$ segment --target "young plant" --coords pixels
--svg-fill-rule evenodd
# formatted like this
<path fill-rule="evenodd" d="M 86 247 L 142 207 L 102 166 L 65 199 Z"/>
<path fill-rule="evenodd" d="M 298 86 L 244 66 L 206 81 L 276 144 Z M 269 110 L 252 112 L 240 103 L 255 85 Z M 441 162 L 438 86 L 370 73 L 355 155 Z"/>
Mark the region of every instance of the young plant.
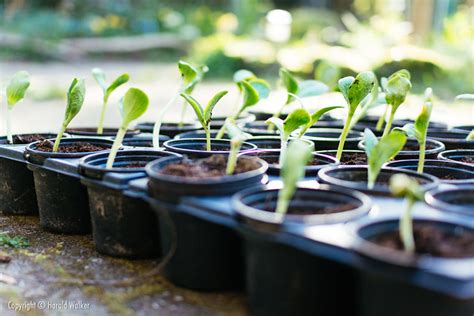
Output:
<path fill-rule="evenodd" d="M 30 84 L 29 77 L 29 73 L 25 71 L 18 71 L 13 77 L 10 81 L 6 88 L 7 108 L 6 118 L 7 134 L 7 139 L 8 143 L 13 144 L 13 138 L 11 128 L 11 113 L 15 105 L 23 99 L 26 92 Z"/>
<path fill-rule="evenodd" d="M 423 173 L 425 157 L 426 144 L 426 140 L 428 129 L 430 119 L 432 110 L 432 89 L 428 87 L 425 91 L 425 99 L 422 110 L 418 117 L 415 120 L 414 124 L 406 124 L 403 129 L 409 137 L 414 137 L 417 141 L 419 145 L 419 160 L 417 170 L 418 173 Z"/>
<path fill-rule="evenodd" d="M 249 138 L 253 136 L 244 132 L 236 125 L 234 120 L 230 119 L 227 119 L 224 125 L 231 140 L 231 148 L 227 163 L 226 174 L 230 175 L 234 173 L 235 167 L 237 163 L 237 156 L 241 146 L 242 146 L 243 142 Z"/>
<path fill-rule="evenodd" d="M 471 131 L 466 138 L 466 140 L 474 140 L 474 129 L 472 130 Z"/>
<path fill-rule="evenodd" d="M 377 78 L 375 78 L 375 82 L 370 94 L 362 101 L 359 107 L 359 111 L 357 111 L 351 123 L 351 129 L 362 119 L 367 115 L 368 111 L 374 108 L 386 103 L 385 100 L 385 94 L 381 93 Z"/>
<path fill-rule="evenodd" d="M 298 138 L 301 138 L 305 134 L 307 130 L 317 123 L 322 116 L 327 113 L 335 109 L 342 108 L 342 106 L 328 106 L 330 107 L 325 107 L 318 110 L 312 114 L 310 116 L 310 120 L 301 130 L 298 135 Z"/>
<path fill-rule="evenodd" d="M 67 105 L 64 118 L 59 132 L 56 138 L 53 148 L 53 152 L 57 152 L 63 135 L 67 127 L 74 117 L 78 114 L 82 107 L 84 100 L 86 90 L 85 85 L 84 79 L 80 79 L 74 78 L 68 90 L 67 95 Z"/>
<path fill-rule="evenodd" d="M 144 114 L 148 108 L 149 102 L 148 96 L 144 92 L 139 89 L 135 88 L 129 88 L 123 98 L 121 103 L 121 107 L 122 121 L 119 129 L 117 133 L 112 147 L 107 160 L 106 168 L 109 169 L 113 168 L 114 161 L 118 150 L 122 143 L 127 130 L 130 123 L 138 118 Z"/>
<path fill-rule="evenodd" d="M 384 163 L 385 163 L 397 155 L 403 148 L 406 142 L 406 136 L 403 131 L 394 129 L 385 137 L 378 139 L 371 130 L 365 128 L 364 135 L 365 150 L 368 162 L 368 188 L 373 189 L 377 178 Z"/>
<path fill-rule="evenodd" d="M 108 100 L 112 92 L 122 85 L 126 83 L 129 79 L 129 74 L 125 73 L 119 76 L 109 85 L 107 83 L 105 74 L 102 69 L 98 68 L 94 68 L 92 71 L 93 76 L 102 89 L 103 91 L 103 101 L 101 113 L 97 130 L 97 134 L 103 134 L 103 128 L 106 110 Z"/>
<path fill-rule="evenodd" d="M 199 102 L 191 96 L 181 92 L 181 96 L 190 104 L 194 111 L 206 134 L 206 150 L 209 151 L 211 150 L 210 131 L 210 124 L 212 117 L 212 112 L 214 108 L 221 98 L 229 92 L 227 91 L 218 92 L 210 101 L 204 109 Z"/>
<path fill-rule="evenodd" d="M 390 114 L 383 133 L 383 137 L 389 134 L 391 127 L 395 114 L 399 107 L 405 100 L 408 94 L 412 87 L 410 80 L 410 74 L 407 70 L 403 69 L 396 72 L 389 77 L 386 84 L 385 88 L 386 100 L 390 107 Z"/>
<path fill-rule="evenodd" d="M 328 91 L 329 91 L 329 87 L 323 83 L 319 81 L 313 80 L 306 80 L 299 82 L 296 79 L 289 71 L 282 67 L 279 72 L 279 76 L 281 81 L 285 87 L 287 91 L 287 98 L 285 102 L 278 111 L 274 113 L 273 118 L 279 118 L 284 108 L 294 100 L 296 95 L 301 98 L 320 95 Z M 270 124 L 269 128 L 270 130 L 274 127 Z"/>
<path fill-rule="evenodd" d="M 386 103 L 385 93 L 383 93 L 383 98 L 385 105 L 383 114 L 380 116 L 378 121 L 376 125 L 376 131 L 382 131 L 383 126 L 385 122 L 390 105 Z M 388 80 L 386 77 L 382 77 L 381 80 L 381 85 L 382 91 L 386 91 L 387 89 L 387 84 Z"/>
<path fill-rule="evenodd" d="M 258 103 L 262 99 L 268 97 L 270 90 L 269 84 L 265 80 L 257 78 L 251 78 L 242 80 L 236 83 L 239 89 L 241 95 L 243 96 L 241 105 L 234 114 L 229 117 L 230 119 L 235 120 L 247 109 L 252 106 Z M 223 137 L 225 130 L 225 125 L 219 131 L 215 139 L 220 139 Z"/>
<path fill-rule="evenodd" d="M 282 216 L 286 214 L 291 200 L 297 187 L 297 182 L 304 177 L 305 171 L 305 167 L 312 158 L 312 150 L 302 140 L 296 140 L 290 143 L 288 153 L 282 163 L 281 176 L 283 183 L 283 188 L 279 190 L 279 191 L 276 209 L 276 213 Z"/>
<path fill-rule="evenodd" d="M 154 125 L 153 134 L 153 148 L 159 148 L 159 138 L 161 125 L 165 114 L 166 114 L 179 96 L 184 92 L 188 91 L 194 87 L 200 79 L 198 69 L 188 63 L 179 60 L 178 64 L 178 68 L 181 75 L 181 82 L 178 90 L 159 113 L 156 121 Z"/>
<path fill-rule="evenodd" d="M 375 84 L 376 78 L 373 72 L 368 71 L 359 73 L 355 78 L 351 76 L 345 77 L 339 80 L 338 84 L 340 92 L 343 94 L 348 106 L 348 112 L 342 133 L 341 134 L 336 156 L 336 159 L 340 160 L 341 158 L 347 136 L 350 130 L 351 122 L 358 106 L 367 96 L 372 90 Z"/>
<path fill-rule="evenodd" d="M 209 68 L 205 65 L 196 68 L 197 72 L 197 76 L 196 77 L 184 92 L 189 95 L 191 95 L 198 83 L 202 81 L 204 79 L 204 75 L 208 72 Z M 187 105 L 185 100 L 183 100 L 182 110 L 181 113 L 180 120 L 178 126 L 181 127 L 184 125 L 184 121 L 186 113 Z"/>
<path fill-rule="evenodd" d="M 407 204 L 405 210 L 401 216 L 399 223 L 399 230 L 400 238 L 403 244 L 405 251 L 412 253 L 415 251 L 415 245 L 413 231 L 412 209 L 416 201 L 424 201 L 424 193 L 417 181 L 409 176 L 402 174 L 396 174 L 390 178 L 390 190 L 395 196 L 404 197 L 406 198 Z"/>
<path fill-rule="evenodd" d="M 268 124 L 273 124 L 279 130 L 280 134 L 281 146 L 280 151 L 279 164 L 282 165 L 286 155 L 287 149 L 288 140 L 292 132 L 296 130 L 301 127 L 307 126 L 310 122 L 311 118 L 309 114 L 306 110 L 302 108 L 298 108 L 290 113 L 285 120 L 283 120 L 277 117 L 273 117 L 269 118 L 266 122 Z"/>

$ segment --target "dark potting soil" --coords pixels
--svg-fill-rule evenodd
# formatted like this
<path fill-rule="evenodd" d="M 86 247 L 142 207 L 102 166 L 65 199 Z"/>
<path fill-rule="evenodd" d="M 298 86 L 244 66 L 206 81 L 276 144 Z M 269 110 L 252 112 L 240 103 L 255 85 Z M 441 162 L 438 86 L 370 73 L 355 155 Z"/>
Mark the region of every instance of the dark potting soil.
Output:
<path fill-rule="evenodd" d="M 460 159 L 461 162 L 470 164 L 474 164 L 474 158 L 472 157 L 464 157 Z"/>
<path fill-rule="evenodd" d="M 367 163 L 367 159 L 365 153 L 361 153 L 343 152 L 341 157 L 341 161 L 340 161 L 342 165 L 366 165 Z M 337 153 L 328 153 L 329 156 L 335 157 Z"/>
<path fill-rule="evenodd" d="M 458 180 L 458 178 L 450 174 L 445 174 L 447 175 L 443 175 L 442 177 L 439 177 L 443 180 Z"/>
<path fill-rule="evenodd" d="M 46 139 L 47 138 L 43 136 L 38 134 L 30 134 L 28 135 L 17 135 L 13 136 L 13 144 L 29 144 L 38 141 L 42 141 Z"/>
<path fill-rule="evenodd" d="M 148 161 L 147 162 L 139 161 L 135 161 L 137 162 L 132 162 L 127 164 L 116 166 L 119 168 L 134 169 L 143 168 L 147 165 Z"/>
<path fill-rule="evenodd" d="M 268 164 L 276 166 L 279 166 L 279 157 L 277 156 L 265 156 L 265 153 L 260 154 L 262 155 L 257 155 L 259 158 L 267 162 Z M 314 159 L 307 164 L 309 166 L 315 166 L 320 165 L 320 161 L 316 158 L 312 158 Z"/>
<path fill-rule="evenodd" d="M 213 155 L 204 159 L 194 160 L 184 160 L 178 163 L 169 164 L 159 171 L 160 174 L 201 179 L 208 178 L 226 176 L 227 157 L 223 155 Z M 261 166 L 255 159 L 249 158 L 244 158 L 246 159 L 239 158 L 233 174 L 238 174 L 257 169 Z"/>
<path fill-rule="evenodd" d="M 342 212 L 352 210 L 358 207 L 357 205 L 349 203 L 341 204 L 331 206 L 320 207 L 312 206 L 300 206 L 294 205 L 289 207 L 287 214 L 296 215 L 307 215 L 326 214 L 330 214 Z M 271 212 L 275 212 L 274 206 L 273 208 L 269 201 L 267 202 L 263 211 Z"/>
<path fill-rule="evenodd" d="M 406 143 L 403 148 L 402 151 L 419 151 L 419 145 L 417 144 L 410 143 Z M 436 147 L 433 144 L 429 143 L 427 143 L 425 149 L 428 150 L 434 149 Z"/>
<path fill-rule="evenodd" d="M 109 149 L 109 147 L 102 146 L 89 143 L 85 142 L 75 142 L 70 144 L 60 145 L 58 151 L 58 152 L 63 153 L 69 153 L 90 152 L 94 152 L 101 151 Z M 44 140 L 36 146 L 36 150 L 44 152 L 52 152 L 54 144 L 51 140 Z"/>
<path fill-rule="evenodd" d="M 426 223 L 415 223 L 414 226 L 415 252 L 418 254 L 426 254 L 439 257 L 452 258 L 461 258 L 474 257 L 474 232 L 465 230 L 460 234 L 455 234 L 451 231 L 446 231 L 432 224 Z M 403 245 L 400 239 L 399 232 L 398 230 L 394 231 L 388 232 L 379 235 L 372 239 L 371 241 L 381 246 L 396 250 L 403 250 Z"/>

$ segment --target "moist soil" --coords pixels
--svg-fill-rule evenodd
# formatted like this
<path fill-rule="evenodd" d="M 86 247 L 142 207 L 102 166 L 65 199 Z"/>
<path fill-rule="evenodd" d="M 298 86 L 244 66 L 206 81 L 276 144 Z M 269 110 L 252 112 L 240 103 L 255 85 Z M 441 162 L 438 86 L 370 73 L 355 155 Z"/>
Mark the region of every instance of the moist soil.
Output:
<path fill-rule="evenodd" d="M 47 138 L 39 134 L 30 134 L 28 135 L 17 135 L 13 136 L 13 144 L 29 144 L 38 141 L 42 141 L 46 139 Z"/>
<path fill-rule="evenodd" d="M 227 157 L 223 155 L 213 155 L 207 158 L 196 160 L 184 160 L 178 163 L 169 164 L 159 171 L 159 174 L 183 177 L 188 177 L 200 179 L 225 176 L 226 175 Z M 255 159 L 249 158 L 239 158 L 233 174 L 238 174 L 257 169 L 261 166 Z"/>
<path fill-rule="evenodd" d="M 470 164 L 474 164 L 474 157 L 464 157 L 460 159 L 461 162 Z"/>
<path fill-rule="evenodd" d="M 474 232 L 465 230 L 460 234 L 456 234 L 451 231 L 446 231 L 439 227 L 433 224 L 423 223 L 415 223 L 414 228 L 415 250 L 417 254 L 426 254 L 438 257 L 453 258 L 461 258 L 474 257 Z M 396 250 L 403 250 L 403 245 L 400 239 L 399 232 L 398 230 L 377 235 L 374 239 L 370 240 L 381 246 Z"/>
<path fill-rule="evenodd" d="M 366 153 L 361 153 L 343 152 L 342 154 L 341 161 L 340 161 L 342 165 L 366 165 L 367 163 Z M 329 155 L 335 158 L 336 154 L 337 153 L 326 153 Z"/>
<path fill-rule="evenodd" d="M 279 156 L 266 156 L 265 153 L 260 154 L 262 155 L 257 155 L 257 157 L 265 161 L 269 164 L 275 166 L 279 166 Z M 315 157 L 306 165 L 311 166 L 316 166 L 322 164 L 317 157 Z"/>
<path fill-rule="evenodd" d="M 287 214 L 296 215 L 309 215 L 326 214 L 341 213 L 339 212 L 349 211 L 357 208 L 359 206 L 354 204 L 348 203 L 344 203 L 346 204 L 341 204 L 323 207 L 311 207 L 306 205 L 302 207 L 300 206 L 290 206 L 288 209 Z M 268 205 L 262 210 L 269 212 L 275 212 L 275 209 Z"/>
<path fill-rule="evenodd" d="M 441 177 L 440 178 L 440 179 L 445 180 L 458 180 L 458 178 L 450 174 L 447 174 Z"/>
<path fill-rule="evenodd" d="M 119 168 L 133 169 L 144 168 L 147 164 L 150 161 L 135 161 L 137 162 L 132 162 L 130 163 L 117 166 Z"/>
<path fill-rule="evenodd" d="M 110 147 L 103 146 L 99 145 L 95 145 L 87 142 L 75 142 L 68 144 L 60 145 L 58 151 L 58 152 L 63 153 L 73 153 L 90 152 L 94 152 L 106 150 L 110 149 Z M 52 152 L 54 144 L 51 140 L 44 140 L 36 146 L 36 150 L 44 152 Z"/>
<path fill-rule="evenodd" d="M 419 151 L 419 146 L 418 144 L 406 143 L 403 148 L 402 151 Z M 430 143 L 427 143 L 426 146 L 426 150 L 431 150 L 436 148 L 436 146 Z"/>

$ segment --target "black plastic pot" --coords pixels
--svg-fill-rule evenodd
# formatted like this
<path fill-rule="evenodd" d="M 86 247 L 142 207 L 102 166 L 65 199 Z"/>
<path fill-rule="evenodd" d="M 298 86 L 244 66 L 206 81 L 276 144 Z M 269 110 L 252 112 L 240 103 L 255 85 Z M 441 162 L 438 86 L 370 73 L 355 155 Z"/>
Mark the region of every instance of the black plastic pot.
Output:
<path fill-rule="evenodd" d="M 362 194 L 322 185 L 320 189 L 310 189 L 298 188 L 289 206 L 289 211 L 300 208 L 333 207 L 347 203 L 354 203 L 354 208 L 345 212 L 321 215 L 286 215 L 283 220 L 273 212 L 266 211 L 263 209 L 275 209 L 279 189 L 255 188 L 238 193 L 233 198 L 233 208 L 236 215 L 242 223 L 240 231 L 245 240 L 246 282 L 246 290 L 251 315 L 353 315 L 357 304 L 354 295 L 356 283 L 354 270 L 324 257 L 314 256 L 299 248 L 287 244 L 289 233 L 286 227 L 299 227 L 301 231 L 313 225 L 341 223 L 355 219 L 368 213 L 371 208 L 370 198 Z"/>
<path fill-rule="evenodd" d="M 268 112 L 262 111 L 250 110 L 249 113 L 255 115 L 257 121 L 264 121 L 273 116 L 275 114 Z M 320 121 L 331 121 L 336 120 L 329 114 L 324 114 L 320 119 Z M 280 116 L 281 119 L 285 119 L 287 115 L 287 113 L 282 113 Z"/>
<path fill-rule="evenodd" d="M 226 120 L 229 116 L 213 116 L 211 121 L 210 123 L 211 129 L 215 129 L 218 130 L 224 125 Z M 256 120 L 256 116 L 252 114 L 244 114 L 235 120 L 236 125 L 242 125 L 246 123 L 252 122 Z"/>
<path fill-rule="evenodd" d="M 459 126 L 455 126 L 451 129 L 454 131 L 467 131 L 468 133 L 472 131 L 474 129 L 474 125 L 457 125 Z"/>
<path fill-rule="evenodd" d="M 33 175 L 27 168 L 23 153 L 25 149 L 26 144 L 11 145 L 7 143 L 6 137 L 0 137 L 0 210 L 3 214 L 20 215 L 37 215 L 38 211 Z M 55 134 L 38 134 L 42 137 L 49 138 L 55 137 Z"/>
<path fill-rule="evenodd" d="M 310 140 L 314 142 L 316 151 L 325 150 L 333 150 L 338 148 L 339 142 L 339 138 L 341 134 L 342 130 L 341 129 L 321 128 L 310 128 L 303 137 Z M 344 149 L 349 150 L 358 149 L 357 144 L 362 140 L 363 134 L 360 132 L 354 131 L 349 132 L 345 142 Z"/>
<path fill-rule="evenodd" d="M 444 160 L 435 160 L 429 159 L 425 161 L 423 172 L 435 176 L 443 183 L 456 185 L 463 184 L 474 184 L 474 166 L 470 166 L 465 164 Z M 415 171 L 417 171 L 418 163 L 418 159 L 412 159 L 408 160 L 403 160 L 393 161 L 385 164 L 385 167 L 398 168 Z"/>
<path fill-rule="evenodd" d="M 411 255 L 404 252 L 385 248 L 368 241 L 382 233 L 397 230 L 399 225 L 398 218 L 378 221 L 362 225 L 356 230 L 361 242 L 357 247 L 357 251 L 369 258 L 366 267 L 359 275 L 358 282 L 357 299 L 359 303 L 358 315 L 371 316 L 386 315 L 390 316 L 407 315 L 418 315 L 422 316 L 439 315 L 447 315 L 454 316 L 469 315 L 472 311 L 474 300 L 450 289 L 452 284 L 457 283 L 447 278 L 443 278 L 443 272 L 438 279 L 429 276 L 431 284 L 424 287 L 414 285 L 404 280 L 408 275 L 413 279 L 417 279 L 431 268 L 443 266 L 465 272 L 472 271 L 473 258 L 458 259 L 433 257 L 428 255 Z M 473 225 L 466 226 L 457 222 L 419 218 L 415 218 L 413 223 L 429 223 L 454 234 L 458 234 L 465 230 L 473 231 Z M 445 289 L 444 293 L 438 290 L 431 290 L 436 286 Z"/>
<path fill-rule="evenodd" d="M 174 139 L 184 139 L 201 138 L 205 138 L 206 134 L 204 130 L 194 130 L 196 131 L 184 132 L 186 133 L 181 133 L 175 136 Z M 212 129 L 211 131 L 210 129 L 210 134 L 211 138 L 215 138 L 217 135 L 219 131 L 218 129 Z M 223 139 L 229 139 L 228 135 L 225 133 L 222 138 Z"/>
<path fill-rule="evenodd" d="M 432 139 L 437 140 L 443 143 L 447 150 L 456 149 L 474 149 L 474 140 L 466 140 L 467 136 L 469 135 L 469 131 L 462 131 L 452 131 L 436 132 L 428 131 L 428 137 Z"/>
<path fill-rule="evenodd" d="M 428 131 L 434 131 L 432 132 L 439 131 L 446 131 L 448 130 L 448 126 L 447 124 L 442 122 L 430 121 L 428 127 Z M 393 127 L 402 127 L 407 124 L 413 124 L 415 120 L 407 119 L 401 119 L 399 120 L 394 120 L 392 124 Z"/>
<path fill-rule="evenodd" d="M 341 159 L 340 164 L 343 165 L 367 165 L 367 163 L 357 163 L 351 162 L 350 158 L 352 154 L 360 154 L 366 156 L 365 152 L 362 150 L 343 150 Z M 337 150 L 319 150 L 321 151 L 316 151 L 316 153 L 327 155 L 332 157 L 336 157 L 337 153 Z"/>
<path fill-rule="evenodd" d="M 211 139 L 211 151 L 206 150 L 206 138 L 194 138 L 192 139 L 177 139 L 166 141 L 163 146 L 169 151 L 184 155 L 186 155 L 191 158 L 201 158 L 210 156 L 215 154 L 219 154 L 228 155 L 230 151 L 230 140 L 220 139 L 222 140 Z M 242 152 L 256 149 L 256 146 L 252 144 L 244 142 L 240 148 L 240 152 Z"/>
<path fill-rule="evenodd" d="M 70 135 L 76 137 L 115 137 L 118 131 L 118 128 L 104 128 L 103 133 L 98 135 L 97 131 L 97 127 L 82 127 L 80 128 L 70 128 L 66 129 L 66 132 Z M 140 130 L 136 129 L 131 129 L 126 131 L 125 138 L 127 138 L 134 137 L 140 133 Z"/>
<path fill-rule="evenodd" d="M 269 125 L 264 122 L 266 121 L 262 121 L 258 120 L 253 122 L 245 123 L 243 126 L 242 130 L 245 132 L 250 134 L 254 136 L 272 136 L 277 135 L 279 134 L 278 129 L 274 128 L 273 129 L 269 129 Z"/>
<path fill-rule="evenodd" d="M 182 126 L 179 126 L 179 123 L 162 123 L 160 130 L 160 135 L 165 135 L 171 138 L 173 138 L 178 134 L 186 132 L 193 131 L 200 129 L 202 127 L 197 123 L 183 123 Z M 137 124 L 135 129 L 139 129 L 143 133 L 153 133 L 154 123 L 148 122 L 144 123 Z"/>
<path fill-rule="evenodd" d="M 280 176 L 281 168 L 279 164 L 280 150 L 276 149 L 268 149 L 266 150 L 258 150 L 240 154 L 240 156 L 251 156 L 260 158 L 268 163 L 268 169 L 267 174 L 274 176 Z M 317 153 L 313 153 L 313 160 L 305 168 L 305 177 L 313 176 L 317 176 L 318 171 L 323 168 L 330 166 L 336 166 L 340 163 L 335 158 L 330 156 Z"/>
<path fill-rule="evenodd" d="M 35 187 L 41 226 L 48 231 L 59 233 L 74 234 L 88 234 L 91 230 L 87 190 L 80 182 L 80 176 L 77 171 L 78 158 L 91 154 L 90 152 L 74 153 L 49 153 L 36 150 L 37 143 L 32 143 L 26 147 L 25 154 L 25 158 L 28 162 L 28 169 L 33 171 Z M 113 141 L 101 138 L 66 138 L 61 140 L 61 144 L 77 142 L 85 142 L 108 147 L 112 147 Z"/>
<path fill-rule="evenodd" d="M 449 150 L 441 152 L 438 156 L 438 159 L 444 160 L 448 160 L 466 164 L 474 165 L 474 150 L 464 149 L 460 149 L 458 150 Z"/>
<path fill-rule="evenodd" d="M 165 157 L 177 157 L 178 155 L 173 153 L 155 150 L 124 150 L 117 153 L 113 169 L 105 169 L 108 153 L 101 153 L 89 155 L 81 159 L 79 163 L 79 173 L 84 176 L 80 182 L 87 186 L 93 235 L 96 248 L 99 253 L 117 257 L 134 258 L 151 258 L 159 255 L 161 246 L 156 221 L 156 215 L 148 203 L 141 198 L 129 195 L 122 192 L 128 188 L 128 182 L 134 179 L 145 177 L 145 165 L 154 160 Z M 144 164 L 139 168 L 126 168 L 126 166 L 133 163 Z"/>
<path fill-rule="evenodd" d="M 432 139 L 427 138 L 426 142 L 425 159 L 436 159 L 439 153 L 445 150 L 444 144 L 439 141 Z M 397 155 L 394 159 L 398 160 L 419 159 L 419 150 L 404 150 L 402 149 Z M 410 146 L 419 148 L 417 140 L 412 138 L 408 138 L 405 146 Z M 359 142 L 358 146 L 361 150 L 365 150 L 365 144 L 363 140 Z"/>
<path fill-rule="evenodd" d="M 258 147 L 256 148 L 259 149 L 280 149 L 281 147 L 281 141 L 279 136 L 255 136 L 257 137 L 253 137 L 246 140 L 247 143 L 253 144 Z M 314 146 L 314 145 L 312 141 L 310 140 L 301 138 L 300 140 L 308 144 L 313 150 Z M 291 137 L 290 136 L 289 141 L 290 142 L 296 139 L 297 138 Z"/>
<path fill-rule="evenodd" d="M 374 195 L 390 196 L 391 195 L 388 184 L 391 176 L 398 173 L 402 173 L 416 179 L 424 190 L 429 190 L 435 188 L 439 183 L 437 178 L 428 174 L 419 174 L 413 171 L 403 169 L 387 168 L 382 168 L 378 176 L 377 180 L 373 189 L 369 189 L 367 186 L 367 178 L 368 170 L 366 166 L 340 166 L 338 167 L 330 167 L 322 169 L 318 172 L 318 176 L 323 183 L 345 188 L 359 191 Z"/>
<path fill-rule="evenodd" d="M 153 147 L 153 139 L 152 135 L 141 135 L 136 137 L 125 139 L 122 143 L 123 146 L 136 147 L 144 147 L 148 148 Z M 159 145 L 162 146 L 164 142 L 170 139 L 168 136 L 164 135 L 160 135 L 159 138 Z"/>
<path fill-rule="evenodd" d="M 448 212 L 452 212 L 457 214 L 469 216 L 474 216 L 474 186 L 462 186 L 457 188 L 453 188 L 436 190 L 427 192 L 425 198 L 427 203 L 431 206 L 437 209 Z"/>

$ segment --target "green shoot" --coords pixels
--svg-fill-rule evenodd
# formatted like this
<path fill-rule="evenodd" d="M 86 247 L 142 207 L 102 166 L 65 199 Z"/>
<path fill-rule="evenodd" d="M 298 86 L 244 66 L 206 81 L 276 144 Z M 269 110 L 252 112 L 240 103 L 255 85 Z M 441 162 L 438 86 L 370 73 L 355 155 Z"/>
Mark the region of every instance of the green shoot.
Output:
<path fill-rule="evenodd" d="M 7 246 L 11 248 L 25 248 L 29 246 L 30 245 L 29 241 L 26 237 L 20 236 L 11 236 L 6 232 L 0 232 L 0 246 Z"/>
<path fill-rule="evenodd" d="M 428 129 L 430 119 L 432 110 L 432 97 L 431 99 L 432 91 L 431 87 L 425 90 L 425 101 L 421 112 L 413 124 L 406 124 L 403 129 L 409 137 L 414 137 L 417 141 L 419 145 L 419 160 L 417 170 L 418 173 L 423 173 L 425 157 L 426 145 L 426 140 Z"/>
<path fill-rule="evenodd" d="M 121 103 L 121 107 L 122 121 L 119 129 L 117 133 L 112 147 L 107 160 L 106 168 L 109 169 L 113 168 L 114 161 L 118 150 L 122 143 L 127 130 L 130 123 L 138 118 L 144 114 L 148 108 L 149 102 L 148 96 L 144 92 L 139 89 L 135 88 L 129 88 L 123 98 Z"/>
<path fill-rule="evenodd" d="M 199 102 L 191 96 L 185 93 L 181 93 L 181 96 L 190 104 L 194 111 L 206 134 L 206 150 L 209 151 L 211 150 L 210 131 L 210 124 L 212 117 L 212 112 L 214 108 L 221 98 L 229 92 L 227 91 L 221 91 L 214 95 L 214 96 L 207 104 L 206 108 L 203 108 Z"/>
<path fill-rule="evenodd" d="M 7 108 L 6 118 L 7 134 L 7 140 L 9 144 L 13 143 L 13 138 L 11 128 L 11 112 L 14 106 L 23 99 L 28 88 L 30 84 L 29 77 L 29 73 L 25 71 L 18 71 L 13 77 L 10 81 L 6 88 Z"/>
<path fill-rule="evenodd" d="M 328 106 L 330 107 L 325 107 L 318 110 L 312 114 L 311 114 L 309 123 L 305 126 L 302 129 L 299 133 L 298 138 L 303 137 L 307 130 L 317 123 L 322 116 L 327 113 L 335 109 L 342 108 L 344 107 L 340 106 Z"/>
<path fill-rule="evenodd" d="M 385 95 L 380 92 L 378 81 L 375 77 L 375 82 L 370 94 L 364 99 L 359 107 L 359 111 L 357 111 L 351 124 L 351 129 L 363 118 L 367 115 L 368 111 L 376 107 L 386 103 L 385 100 Z"/>
<path fill-rule="evenodd" d="M 382 137 L 379 141 L 370 129 L 365 129 L 364 134 L 364 140 L 365 150 L 368 162 L 368 188 L 373 189 L 377 178 L 384 163 L 385 163 L 397 155 L 403 148 L 406 142 L 406 136 L 404 132 L 396 129 L 392 131 L 386 137 Z"/>
<path fill-rule="evenodd" d="M 102 89 L 103 91 L 103 103 L 97 131 L 97 134 L 103 134 L 103 127 L 104 123 L 107 104 L 109 98 L 112 92 L 116 90 L 120 86 L 126 83 L 129 79 L 129 74 L 125 73 L 119 76 L 109 85 L 107 83 L 105 74 L 102 69 L 98 68 L 94 68 L 92 71 L 93 76 Z"/>
<path fill-rule="evenodd" d="M 68 90 L 67 95 L 67 104 L 64 119 L 61 126 L 60 130 L 56 138 L 53 148 L 53 152 L 57 152 L 63 135 L 66 129 L 74 117 L 78 114 L 81 109 L 83 104 L 86 91 L 84 79 L 80 79 L 74 78 Z"/>
<path fill-rule="evenodd" d="M 283 188 L 279 190 L 276 213 L 282 216 L 286 214 L 291 200 L 296 190 L 298 181 L 305 176 L 305 167 L 312 158 L 312 150 L 302 140 L 295 140 L 290 143 L 288 153 L 282 163 L 281 175 L 283 182 Z"/>
<path fill-rule="evenodd" d="M 466 140 L 474 140 L 474 129 L 472 130 L 471 131 L 466 138 Z"/>
<path fill-rule="evenodd" d="M 196 78 L 192 82 L 189 86 L 184 92 L 190 95 L 194 90 L 198 83 L 202 81 L 204 79 L 204 75 L 208 72 L 209 68 L 204 65 L 197 68 L 198 73 Z M 182 107 L 181 115 L 180 120 L 178 126 L 181 127 L 184 125 L 184 120 L 186 113 L 187 106 L 186 101 L 184 101 Z"/>
<path fill-rule="evenodd" d="M 339 89 L 343 95 L 348 105 L 348 111 L 347 118 L 345 122 L 343 130 L 341 134 L 336 156 L 337 161 L 341 159 L 344 146 L 347 136 L 350 130 L 351 122 L 355 112 L 360 103 L 365 99 L 372 90 L 375 84 L 376 78 L 373 72 L 368 71 L 359 73 L 355 78 L 350 76 L 340 79 L 338 83 Z"/>
<path fill-rule="evenodd" d="M 396 112 L 399 107 L 405 100 L 408 94 L 412 87 L 410 80 L 410 74 L 407 70 L 403 69 L 396 72 L 389 77 L 387 83 L 385 87 L 386 99 L 391 108 L 388 121 L 387 122 L 383 134 L 384 138 L 390 131 L 393 120 Z"/>
<path fill-rule="evenodd" d="M 376 131 L 381 131 L 385 122 L 390 105 L 386 103 L 385 97 L 385 93 L 382 93 L 385 104 L 383 115 L 380 116 L 378 121 L 376 125 Z M 388 80 L 386 77 L 382 77 L 381 80 L 381 87 L 383 91 L 386 91 L 387 87 Z"/>
<path fill-rule="evenodd" d="M 310 122 L 311 118 L 309 114 L 306 110 L 302 108 L 298 108 L 289 114 L 285 120 L 275 117 L 270 118 L 265 122 L 268 124 L 273 124 L 279 130 L 280 134 L 281 145 L 280 152 L 279 164 L 282 165 L 286 155 L 288 140 L 292 132 L 301 127 L 307 126 Z"/>
<path fill-rule="evenodd" d="M 178 68 L 181 75 L 181 83 L 177 92 L 172 97 L 159 113 L 156 121 L 154 125 L 153 134 L 153 148 L 159 148 L 159 138 L 161 126 L 164 116 L 174 104 L 176 100 L 182 93 L 187 91 L 197 84 L 200 79 L 198 70 L 193 66 L 183 61 L 178 61 Z"/>
<path fill-rule="evenodd" d="M 227 131 L 227 132 L 231 139 L 231 150 L 228 159 L 226 170 L 226 174 L 230 175 L 233 174 L 237 163 L 237 156 L 241 146 L 242 146 L 243 142 L 249 138 L 253 136 L 244 132 L 238 127 L 232 119 L 227 119 L 224 125 Z"/>
<path fill-rule="evenodd" d="M 413 231 L 412 208 L 416 201 L 424 201 L 424 193 L 417 181 L 409 176 L 402 174 L 395 174 L 390 179 L 390 191 L 396 196 L 405 197 L 407 201 L 407 206 L 400 219 L 399 224 L 399 230 L 400 238 L 403 244 L 405 251 L 412 253 L 415 251 L 415 245 Z"/>

